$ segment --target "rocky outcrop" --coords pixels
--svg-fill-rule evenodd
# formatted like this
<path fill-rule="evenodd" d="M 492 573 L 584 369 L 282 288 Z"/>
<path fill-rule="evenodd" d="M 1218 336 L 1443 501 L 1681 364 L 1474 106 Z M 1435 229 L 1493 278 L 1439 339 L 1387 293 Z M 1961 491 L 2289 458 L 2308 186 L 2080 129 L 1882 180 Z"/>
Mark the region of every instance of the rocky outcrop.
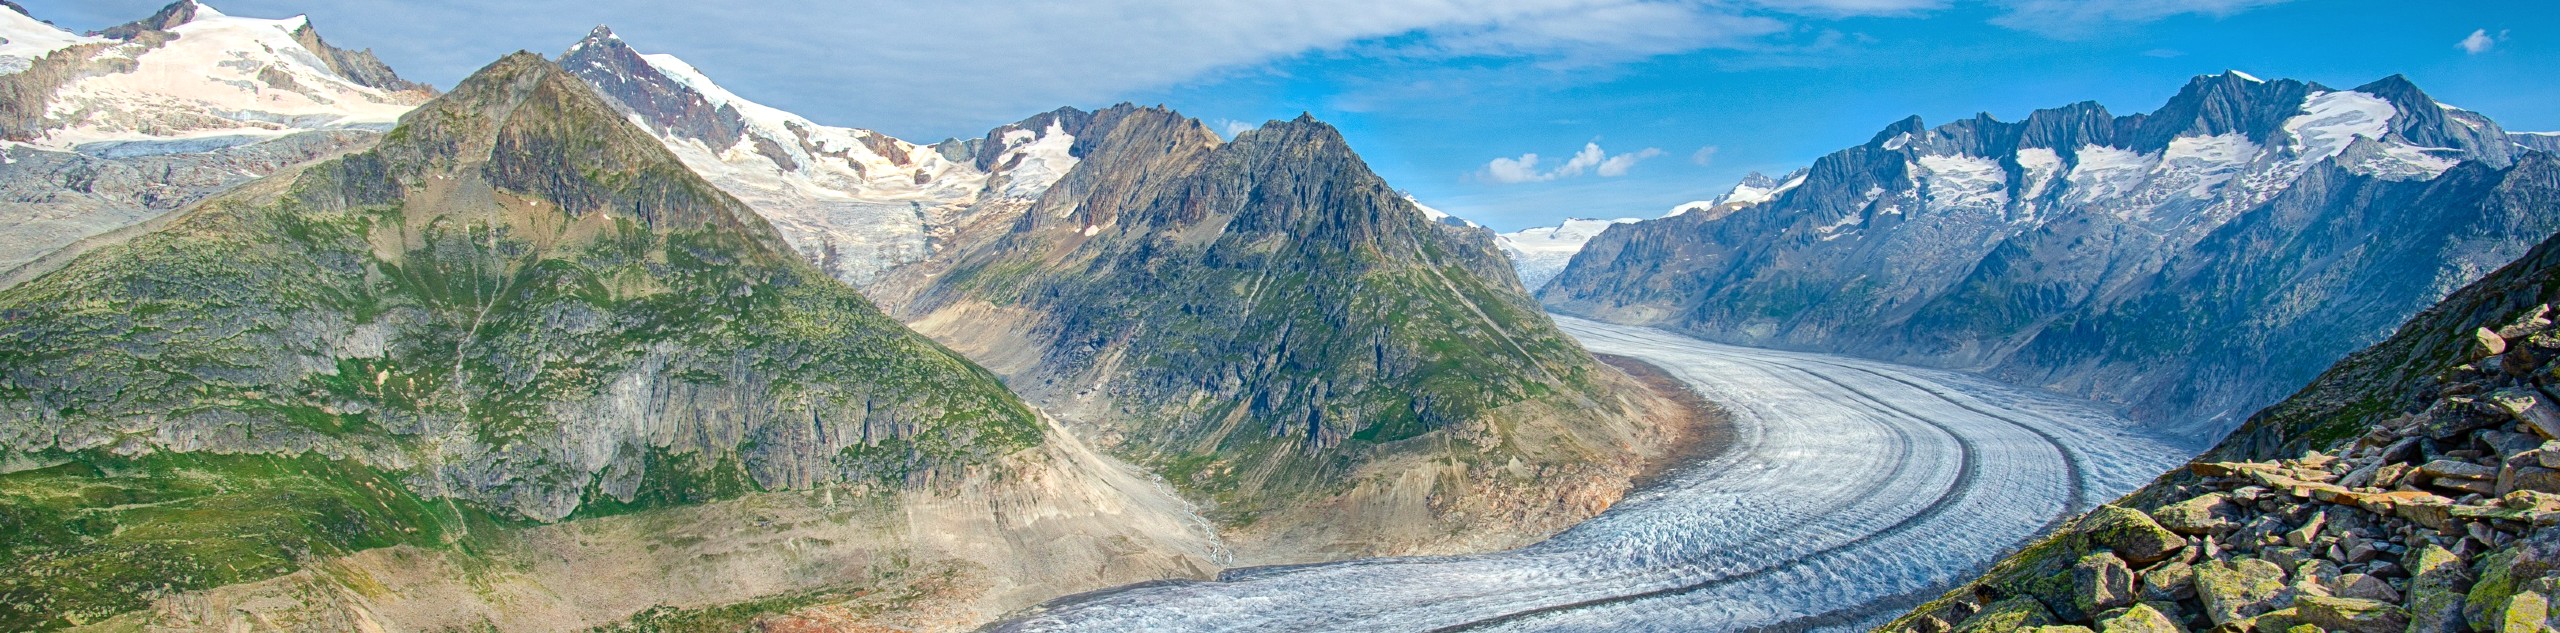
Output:
<path fill-rule="evenodd" d="M 2117 595 L 2117 584 L 2053 581 L 2064 570 L 2074 579 L 2092 577 L 2091 556 L 2153 553 L 2163 548 L 2149 539 L 2130 544 L 2119 535 L 2173 533 L 2185 543 L 2157 562 L 2128 565 L 2140 588 L 2140 602 L 2190 630 L 2428 631 L 2433 632 L 2548 630 L 2560 548 L 2560 438 L 2548 391 L 2559 387 L 2560 331 L 2552 326 L 2552 302 L 2560 299 L 2560 239 L 2554 239 L 2421 314 L 2382 343 L 2350 356 L 2286 402 L 2261 412 L 2209 454 L 2112 506 L 2092 513 L 1994 567 L 1989 573 L 1884 628 L 1895 631 L 1963 630 L 2000 605 L 2027 599 L 2048 607 L 2062 620 L 2104 626 L 2130 611 L 2097 611 Z"/>
<path fill-rule="evenodd" d="M 10 271 L 78 241 L 153 219 L 245 182 L 297 166 L 369 146 L 380 134 L 352 130 L 304 132 L 266 141 L 221 147 L 205 151 L 169 151 L 165 148 L 129 146 L 95 148 L 92 152 L 62 152 L 23 147 L 6 150 L 9 161 L 0 164 L 0 198 L 12 205 L 12 212 L 0 220 L 0 277 L 0 289 L 25 280 L 35 271 Z"/>
<path fill-rule="evenodd" d="M 304 26 L 293 33 L 295 39 L 325 62 L 330 70 L 358 84 L 390 92 L 411 93 L 429 97 L 437 93 L 431 85 L 401 79 L 396 72 L 374 55 L 371 49 L 357 50 L 342 49 L 329 45 L 306 19 Z"/>
<path fill-rule="evenodd" d="M 1979 117 L 1929 128 L 1912 118 L 1881 130 L 1868 143 L 1823 157 L 1795 187 L 1725 215 L 1691 213 L 1613 228 L 1591 242 L 1540 296 L 1556 310 L 1624 322 L 1667 326 L 1727 342 L 1866 355 L 1901 362 L 1985 371 L 1998 378 L 2118 403 L 2137 419 L 2204 440 L 2225 433 L 2247 413 L 2276 401 L 2349 352 L 2383 339 L 2398 323 L 2556 230 L 2554 162 L 2539 152 L 2519 152 L 2486 117 L 2440 106 L 2397 76 L 2345 91 L 2294 81 L 2261 81 L 2234 73 L 2196 79 L 2158 111 L 2119 117 L 2090 102 L 2038 111 L 2015 123 Z"/>
<path fill-rule="evenodd" d="M 1122 105 L 1091 114 L 1057 113 L 1024 126 L 1075 130 L 1074 168 L 1026 209 L 987 216 L 977 233 L 961 235 L 947 253 L 899 270 L 869 290 L 898 316 L 1001 373 L 1018 392 L 1072 420 L 1101 445 L 1159 471 L 1247 541 L 1292 549 L 1285 562 L 1436 549 L 1481 530 L 1568 523 L 1614 502 L 1650 432 L 1634 422 L 1653 401 L 1620 374 L 1594 361 L 1529 302 L 1487 230 L 1434 221 L 1370 172 L 1335 129 L 1309 118 L 1272 123 L 1223 144 L 1205 125 L 1167 110 Z M 1543 491 L 1494 489 L 1478 469 L 1544 472 Z M 1480 545 L 1516 543 L 1543 535 L 1515 533 Z"/>

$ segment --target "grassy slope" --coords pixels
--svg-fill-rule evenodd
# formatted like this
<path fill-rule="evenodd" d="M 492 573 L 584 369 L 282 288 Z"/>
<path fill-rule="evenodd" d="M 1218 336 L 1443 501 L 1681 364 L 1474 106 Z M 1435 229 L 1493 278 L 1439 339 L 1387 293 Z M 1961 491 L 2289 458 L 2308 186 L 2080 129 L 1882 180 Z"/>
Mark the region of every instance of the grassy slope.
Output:
<path fill-rule="evenodd" d="M 604 502 L 581 510 L 600 514 L 731 496 L 759 488 L 760 434 L 757 422 L 853 421 L 877 433 L 829 458 L 837 477 L 896 485 L 1038 444 L 1040 427 L 990 375 L 884 317 L 857 293 L 791 257 L 759 220 L 700 180 L 549 63 L 523 53 L 499 62 L 411 117 L 377 149 L 313 167 L 279 200 L 214 200 L 166 229 L 89 255 L 0 297 L 0 452 L 67 464 L 0 477 L 0 629 L 49 628 L 141 606 L 152 593 L 209 587 L 283 574 L 314 557 L 397 543 L 437 544 L 492 516 L 520 517 L 519 499 L 564 491 Z M 648 472 L 628 499 L 601 494 L 599 475 L 569 460 L 558 435 L 609 399 L 612 380 L 639 373 L 731 406 L 653 402 L 661 418 L 710 417 L 748 426 L 740 444 L 698 440 L 671 454 L 658 437 L 641 458 Z M 459 445 L 486 456 L 473 473 L 451 472 Z M 504 480 L 469 488 L 494 472 Z"/>

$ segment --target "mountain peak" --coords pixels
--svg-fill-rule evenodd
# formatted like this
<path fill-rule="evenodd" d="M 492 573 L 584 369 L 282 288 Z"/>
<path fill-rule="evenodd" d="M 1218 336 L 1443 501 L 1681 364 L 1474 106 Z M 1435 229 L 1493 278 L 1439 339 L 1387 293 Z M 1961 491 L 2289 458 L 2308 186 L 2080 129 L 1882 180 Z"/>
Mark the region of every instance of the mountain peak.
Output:
<path fill-rule="evenodd" d="M 193 21 L 201 17 L 219 17 L 225 14 L 193 0 L 177 0 L 146 18 L 91 33 L 88 35 L 120 40 L 129 40 L 147 31 L 165 31 Z"/>
<path fill-rule="evenodd" d="M 568 53 L 573 53 L 588 46 L 610 43 L 621 44 L 621 38 L 607 25 L 600 24 L 592 29 L 589 34 L 570 48 Z"/>
<path fill-rule="evenodd" d="M 35 16 L 22 6 L 10 0 L 0 0 L 0 8 L 5 8 L 31 18 Z"/>

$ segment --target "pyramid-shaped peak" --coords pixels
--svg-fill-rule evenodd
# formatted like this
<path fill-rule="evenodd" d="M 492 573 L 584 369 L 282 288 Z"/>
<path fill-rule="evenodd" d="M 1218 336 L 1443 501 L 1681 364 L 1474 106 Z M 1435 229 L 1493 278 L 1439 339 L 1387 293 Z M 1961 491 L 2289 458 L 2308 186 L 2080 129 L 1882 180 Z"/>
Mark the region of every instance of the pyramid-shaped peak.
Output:
<path fill-rule="evenodd" d="M 169 30 L 204 17 L 220 17 L 226 15 L 211 7 L 192 0 L 179 0 L 168 5 L 146 18 L 91 33 L 89 35 L 120 40 L 129 40 L 145 32 Z"/>

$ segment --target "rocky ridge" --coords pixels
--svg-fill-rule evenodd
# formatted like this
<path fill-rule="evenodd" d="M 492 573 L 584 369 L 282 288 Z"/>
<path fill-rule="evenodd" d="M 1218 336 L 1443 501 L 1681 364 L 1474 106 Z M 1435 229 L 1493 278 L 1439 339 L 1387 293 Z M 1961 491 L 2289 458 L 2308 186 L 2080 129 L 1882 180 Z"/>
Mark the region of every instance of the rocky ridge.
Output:
<path fill-rule="evenodd" d="M 2524 151 L 2485 116 L 2441 105 L 2396 75 L 2348 90 L 2228 73 L 2196 78 L 2157 111 L 2119 116 L 2092 102 L 2038 111 L 2014 123 L 1982 116 L 1929 128 L 1913 117 L 1814 163 L 1799 184 L 1725 214 L 1689 213 L 1613 228 L 1592 241 L 1540 296 L 1554 310 L 1622 322 L 1666 326 L 1724 342 L 1858 354 L 1901 362 L 1984 371 L 1996 377 L 2124 405 L 2136 419 L 2202 439 L 2217 436 L 2313 377 L 2330 362 L 2390 334 L 2391 328 L 2454 289 L 2516 256 L 2560 225 L 2552 213 L 2554 164 L 2545 153 Z"/>
<path fill-rule="evenodd" d="M 2000 564 L 1985 575 L 1883 628 L 1889 631 L 1994 631 L 2044 629 L 2112 631 L 2544 631 L 2554 627 L 2551 608 L 2560 584 L 2560 452 L 2560 417 L 2549 391 L 2560 386 L 2560 330 L 2553 329 L 2551 301 L 2560 298 L 2560 240 L 2552 240 L 2410 321 L 2391 339 L 2351 356 L 2294 397 L 2251 418 L 2247 427 L 2195 462 L 2115 504 L 2091 512 Z"/>
<path fill-rule="evenodd" d="M 758 211 L 802 254 L 842 280 L 866 287 L 894 268 L 921 260 L 950 244 L 958 232 L 981 217 L 1025 208 L 1076 163 L 1068 149 L 1091 115 L 1069 108 L 991 130 L 984 138 L 919 145 L 870 130 L 828 126 L 736 96 L 673 55 L 643 55 L 603 26 L 559 56 L 560 63 L 645 125 L 695 171 Z"/>

